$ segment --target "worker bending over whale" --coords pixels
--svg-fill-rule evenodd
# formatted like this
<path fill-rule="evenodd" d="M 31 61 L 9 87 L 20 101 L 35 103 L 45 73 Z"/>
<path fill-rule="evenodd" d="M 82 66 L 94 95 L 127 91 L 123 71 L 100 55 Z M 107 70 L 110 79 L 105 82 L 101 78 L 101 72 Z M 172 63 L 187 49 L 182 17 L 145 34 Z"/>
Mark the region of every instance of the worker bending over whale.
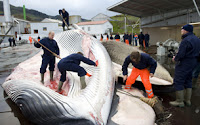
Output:
<path fill-rule="evenodd" d="M 135 83 L 135 81 L 140 74 L 141 78 L 141 79 L 146 91 L 148 98 L 152 98 L 154 96 L 151 83 L 150 84 L 149 76 L 153 77 L 153 76 L 155 72 L 155 68 L 156 70 L 157 65 L 156 61 L 147 54 L 145 53 L 140 53 L 136 51 L 134 51 L 128 56 L 127 56 L 122 67 L 122 69 L 124 77 L 124 82 L 127 78 L 126 84 L 125 89 L 131 89 L 131 85 Z M 128 71 L 127 70 L 128 66 L 131 62 L 133 66 L 134 66 L 132 70 L 131 75 L 128 77 Z"/>
<path fill-rule="evenodd" d="M 80 52 L 74 54 L 72 54 L 62 59 L 58 62 L 58 66 L 57 64 L 59 70 L 61 74 L 60 80 L 58 88 L 58 91 L 56 92 L 61 92 L 61 87 L 62 89 L 63 84 L 66 80 L 66 71 L 70 71 L 77 72 L 80 77 L 81 85 L 83 90 L 86 86 L 85 79 L 85 75 L 88 75 L 86 76 L 91 77 L 91 75 L 85 71 L 85 69 L 83 67 L 79 66 L 81 61 L 89 65 L 99 66 L 98 65 L 98 61 L 96 61 L 96 63 L 89 59 L 83 56 L 84 55 Z"/>
<path fill-rule="evenodd" d="M 50 31 L 47 38 L 45 38 L 39 41 L 42 45 L 46 47 L 45 49 L 43 46 L 42 48 L 44 52 L 44 54 L 42 56 L 42 64 L 40 69 L 41 77 L 41 81 L 44 85 L 44 74 L 46 71 L 47 66 L 49 65 L 50 75 L 50 80 L 53 81 L 53 73 L 55 66 L 55 56 L 59 55 L 59 48 L 56 41 L 52 38 L 54 38 L 54 32 L 52 31 Z M 41 46 L 38 42 L 37 40 L 33 39 L 34 41 L 34 46 L 38 48 L 40 48 Z M 48 51 L 51 50 L 53 52 L 57 54 L 58 55 L 54 55 L 50 52 Z M 46 48 L 48 48 L 50 50 L 47 50 Z"/>

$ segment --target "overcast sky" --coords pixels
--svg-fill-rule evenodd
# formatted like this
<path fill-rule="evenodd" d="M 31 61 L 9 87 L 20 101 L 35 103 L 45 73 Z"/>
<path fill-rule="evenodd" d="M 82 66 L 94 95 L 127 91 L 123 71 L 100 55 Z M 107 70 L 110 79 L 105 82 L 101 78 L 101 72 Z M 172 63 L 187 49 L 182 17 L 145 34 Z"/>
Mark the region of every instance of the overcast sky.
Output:
<path fill-rule="evenodd" d="M 44 13 L 48 15 L 52 15 L 53 16 L 58 15 L 58 10 L 64 8 L 67 10 L 70 15 L 79 15 L 83 18 L 88 19 L 90 19 L 95 16 L 99 13 L 103 13 L 109 16 L 111 16 L 119 14 L 120 13 L 115 13 L 107 10 L 107 8 L 123 0 L 9 0 L 11 5 L 18 6 L 23 6 L 23 4 L 29 9 L 34 9 Z"/>

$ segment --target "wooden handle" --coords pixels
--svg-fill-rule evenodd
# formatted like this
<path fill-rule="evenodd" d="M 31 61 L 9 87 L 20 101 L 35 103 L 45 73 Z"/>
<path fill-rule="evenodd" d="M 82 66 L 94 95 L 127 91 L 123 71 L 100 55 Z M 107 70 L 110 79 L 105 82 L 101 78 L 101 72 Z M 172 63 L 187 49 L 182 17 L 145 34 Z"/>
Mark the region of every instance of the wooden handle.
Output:
<path fill-rule="evenodd" d="M 45 46 L 39 42 L 36 42 L 39 44 L 51 53 L 56 57 L 60 59 L 62 58 L 55 53 L 50 50 Z"/>

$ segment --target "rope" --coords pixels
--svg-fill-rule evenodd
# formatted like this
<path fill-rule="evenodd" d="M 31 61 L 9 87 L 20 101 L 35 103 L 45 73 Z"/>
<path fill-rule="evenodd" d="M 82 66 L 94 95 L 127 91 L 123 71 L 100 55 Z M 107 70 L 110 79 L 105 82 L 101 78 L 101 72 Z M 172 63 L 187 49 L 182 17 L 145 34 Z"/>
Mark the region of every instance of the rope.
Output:
<path fill-rule="evenodd" d="M 157 99 L 158 101 L 158 97 L 156 97 L 156 96 L 152 98 L 142 97 L 137 96 L 130 93 L 126 91 L 117 89 L 117 91 L 123 94 L 125 94 L 129 96 L 137 98 L 146 103 L 152 107 L 158 102 Z"/>

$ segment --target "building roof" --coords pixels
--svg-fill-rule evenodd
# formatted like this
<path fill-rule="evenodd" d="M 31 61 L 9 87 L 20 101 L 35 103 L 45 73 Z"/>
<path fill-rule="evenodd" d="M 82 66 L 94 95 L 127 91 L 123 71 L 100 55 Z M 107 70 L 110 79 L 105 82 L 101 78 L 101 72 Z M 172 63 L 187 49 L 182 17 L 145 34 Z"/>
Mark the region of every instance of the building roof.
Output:
<path fill-rule="evenodd" d="M 14 20 L 25 22 L 30 23 L 30 21 L 25 20 L 17 18 L 14 17 Z"/>
<path fill-rule="evenodd" d="M 103 24 L 109 21 L 107 20 L 103 20 L 105 21 L 95 21 L 85 22 L 81 22 L 76 25 L 80 25 L 78 26 L 82 25 L 96 25 Z"/>
<path fill-rule="evenodd" d="M 46 23 L 62 23 L 62 21 L 54 19 L 48 18 L 43 19 L 41 22 Z"/>
<path fill-rule="evenodd" d="M 165 13 L 177 10 L 188 9 L 194 8 L 194 4 L 192 0 L 141 0 L 122 0 L 122 1 L 108 8 L 108 10 L 125 14 L 132 15 L 138 17 L 152 16 L 153 15 Z M 200 0 L 196 0 L 197 5 L 200 6 Z"/>

